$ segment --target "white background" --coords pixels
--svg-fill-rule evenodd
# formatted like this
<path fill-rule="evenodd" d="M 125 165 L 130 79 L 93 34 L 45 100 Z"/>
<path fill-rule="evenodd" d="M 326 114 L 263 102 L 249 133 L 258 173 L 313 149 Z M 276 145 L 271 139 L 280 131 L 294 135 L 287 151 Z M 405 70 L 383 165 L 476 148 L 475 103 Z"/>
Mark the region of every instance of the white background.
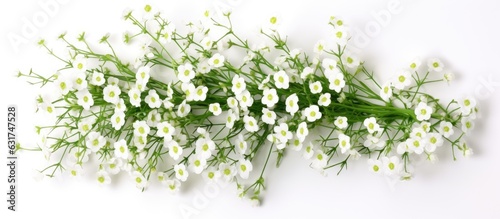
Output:
<path fill-rule="evenodd" d="M 452 161 L 449 148 L 441 147 L 440 160 L 436 165 L 425 164 L 419 165 L 413 181 L 393 184 L 382 177 L 369 173 L 364 162 L 354 163 L 338 177 L 335 170 L 330 170 L 327 178 L 308 168 L 307 162 L 294 153 L 288 153 L 281 167 L 267 172 L 267 191 L 261 206 L 255 208 L 237 198 L 233 188 L 223 188 L 189 218 L 304 218 L 313 216 L 336 218 L 500 218 L 500 151 L 498 143 L 499 106 L 499 87 L 487 87 L 485 82 L 500 83 L 498 64 L 500 59 L 500 32 L 498 28 L 500 2 L 491 0 L 400 1 L 401 13 L 393 14 L 383 28 L 374 15 L 388 9 L 388 0 L 280 1 L 259 0 L 247 1 L 224 0 L 204 1 L 187 0 L 152 2 L 175 20 L 177 24 L 200 17 L 205 8 L 213 9 L 230 6 L 234 12 L 235 25 L 245 34 L 252 34 L 270 15 L 277 14 L 283 19 L 282 30 L 289 35 L 289 42 L 294 46 L 310 51 L 312 46 L 320 39 L 328 39 L 327 23 L 330 15 L 340 16 L 354 29 L 362 30 L 376 23 L 381 30 L 368 38 L 370 42 L 359 51 L 359 55 L 380 79 L 385 79 L 417 56 L 424 60 L 433 57 L 441 58 L 449 70 L 458 76 L 451 85 L 432 87 L 426 90 L 445 99 L 471 94 L 477 98 L 483 114 L 471 136 L 467 137 L 475 152 L 473 158 Z M 13 77 L 17 70 L 27 71 L 31 66 L 41 72 L 53 71 L 61 65 L 34 44 L 41 36 L 51 42 L 61 32 L 77 33 L 86 30 L 90 38 L 97 39 L 104 33 L 120 34 L 124 27 L 121 17 L 123 9 L 143 7 L 139 1 L 100 1 L 94 0 L 60 3 L 57 11 L 42 25 L 37 26 L 38 32 L 32 36 L 24 36 L 21 31 L 26 22 L 44 10 L 37 4 L 48 0 L 30 1 L 4 1 L 0 7 L 0 55 L 2 62 L 0 83 L 2 112 L 6 113 L 6 104 L 16 104 L 19 108 L 19 137 L 27 144 L 34 143 L 33 124 L 40 118 L 34 117 L 34 101 L 36 89 Z M 181 194 L 173 196 L 159 186 L 154 186 L 142 193 L 125 177 L 121 180 L 115 180 L 110 187 L 99 187 L 90 177 L 75 181 L 65 177 L 37 182 L 33 179 L 32 169 L 41 168 L 40 154 L 23 153 L 19 162 L 18 212 L 9 214 L 3 204 L 0 214 L 10 218 L 33 217 L 42 218 L 138 216 L 144 218 L 181 218 L 180 206 L 194 206 L 193 201 L 200 197 L 199 192 L 203 192 L 204 184 L 197 182 L 187 185 Z M 8 39 L 9 34 L 24 37 L 30 42 L 20 46 L 14 46 Z M 6 191 L 6 166 L 0 168 L 0 192 Z M 0 163 L 5 164 L 5 150 L 1 149 Z M 2 143 L 6 139 L 2 133 Z"/>

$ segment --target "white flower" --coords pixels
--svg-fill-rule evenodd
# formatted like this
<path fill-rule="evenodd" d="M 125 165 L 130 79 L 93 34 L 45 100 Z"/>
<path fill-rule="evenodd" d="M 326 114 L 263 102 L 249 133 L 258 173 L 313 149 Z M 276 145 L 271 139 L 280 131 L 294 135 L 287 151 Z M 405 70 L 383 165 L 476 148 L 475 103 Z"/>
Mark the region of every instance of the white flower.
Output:
<path fill-rule="evenodd" d="M 134 135 L 140 135 L 144 136 L 148 135 L 150 131 L 150 127 L 147 125 L 146 121 L 135 121 L 133 124 L 134 131 Z"/>
<path fill-rule="evenodd" d="M 353 68 L 352 69 L 356 68 L 360 65 L 360 61 L 356 56 L 349 54 L 348 54 L 344 56 L 344 61 L 345 65 L 349 68 Z"/>
<path fill-rule="evenodd" d="M 312 94 L 317 94 L 322 92 L 322 87 L 321 82 L 317 81 L 309 84 L 309 88 Z"/>
<path fill-rule="evenodd" d="M 410 134 L 410 138 L 418 139 L 420 140 L 425 138 L 427 133 L 425 132 L 423 128 L 417 127 L 415 128 L 413 128 Z"/>
<path fill-rule="evenodd" d="M 199 155 L 195 155 L 197 154 L 190 156 L 189 161 L 190 165 L 189 166 L 190 170 L 196 174 L 201 174 L 205 168 L 207 164 L 206 159 Z"/>
<path fill-rule="evenodd" d="M 373 172 L 379 174 L 377 173 L 381 173 L 383 169 L 383 165 L 381 161 L 379 160 L 369 159 L 368 162 L 369 166 L 369 170 Z"/>
<path fill-rule="evenodd" d="M 151 110 L 148 114 L 146 120 L 147 125 L 151 127 L 156 127 L 162 118 L 161 114 L 157 111 L 159 110 Z"/>
<path fill-rule="evenodd" d="M 455 76 L 452 72 L 448 72 L 443 74 L 443 79 L 448 82 L 452 81 L 455 77 Z"/>
<path fill-rule="evenodd" d="M 420 102 L 417 106 L 415 110 L 415 112 L 417 119 L 418 120 L 420 121 L 429 120 L 433 112 L 433 109 L 424 102 Z"/>
<path fill-rule="evenodd" d="M 312 163 L 312 166 L 314 169 L 321 170 L 327 165 L 328 158 L 324 153 L 322 150 L 317 150 Z"/>
<path fill-rule="evenodd" d="M 281 22 L 281 20 L 278 15 L 274 15 L 269 18 L 268 23 L 266 23 L 265 27 L 272 31 L 276 31 L 278 27 Z"/>
<path fill-rule="evenodd" d="M 228 112 L 226 119 L 226 127 L 230 129 L 233 128 L 234 124 L 234 122 L 235 122 L 237 118 L 235 114 L 234 115 L 233 110 L 230 109 Z"/>
<path fill-rule="evenodd" d="M 110 117 L 112 127 L 116 130 L 120 130 L 123 125 L 124 125 L 125 121 L 125 113 L 121 111 L 115 111 L 111 118 Z"/>
<path fill-rule="evenodd" d="M 106 171 L 102 170 L 99 170 L 97 174 L 97 178 L 96 178 L 98 183 L 101 185 L 107 185 L 111 183 L 111 179 L 109 175 Z"/>
<path fill-rule="evenodd" d="M 198 154 L 201 158 L 205 159 L 209 159 L 211 157 L 212 153 L 215 149 L 215 142 L 208 138 L 198 138 L 198 140 L 196 142 L 196 150 L 195 148 L 196 154 Z"/>
<path fill-rule="evenodd" d="M 370 134 L 373 134 L 375 132 L 381 131 L 381 129 L 379 125 L 374 117 L 369 117 L 371 118 L 366 118 L 363 123 L 364 125 L 367 129 Z"/>
<path fill-rule="evenodd" d="M 286 123 L 282 123 L 278 125 L 280 126 L 275 126 L 274 129 L 275 134 L 276 132 L 276 137 L 278 138 L 281 143 L 285 143 L 289 140 L 292 139 L 293 135 L 289 130 L 288 126 Z"/>
<path fill-rule="evenodd" d="M 418 58 L 414 58 L 416 59 L 412 60 L 408 66 L 411 70 L 415 71 L 419 68 L 421 64 L 421 60 Z"/>
<path fill-rule="evenodd" d="M 140 107 L 141 99 L 141 91 L 139 89 L 135 88 L 132 88 L 128 91 L 129 101 L 131 104 L 132 105 L 136 107 Z"/>
<path fill-rule="evenodd" d="M 292 139 L 292 140 L 288 142 L 289 144 L 290 146 L 291 144 L 292 150 L 296 151 L 300 151 L 302 149 L 303 145 L 303 141 L 302 141 L 295 135 Z"/>
<path fill-rule="evenodd" d="M 334 41 L 340 46 L 344 46 L 346 45 L 349 38 L 349 33 L 344 26 L 337 26 L 334 30 L 333 37 L 334 35 Z"/>
<path fill-rule="evenodd" d="M 80 55 L 78 55 L 75 59 L 73 63 L 72 62 L 73 68 L 73 69 L 77 70 L 78 73 L 84 73 L 87 69 L 87 59 Z"/>
<path fill-rule="evenodd" d="M 204 171 L 203 176 L 204 179 L 209 182 L 215 182 L 221 177 L 221 173 L 214 167 L 209 167 Z"/>
<path fill-rule="evenodd" d="M 182 83 L 181 86 L 181 90 L 185 93 L 186 97 L 185 101 L 193 101 L 195 98 L 196 88 L 194 84 L 192 83 Z"/>
<path fill-rule="evenodd" d="M 144 85 L 145 86 L 149 80 L 150 78 L 150 67 L 146 66 L 141 66 L 137 71 L 135 76 L 138 83 L 140 83 Z"/>
<path fill-rule="evenodd" d="M 135 183 L 136 183 L 136 187 L 139 189 L 144 189 L 148 186 L 148 182 L 146 178 L 139 172 L 138 171 L 134 171 L 132 174 L 132 177 Z"/>
<path fill-rule="evenodd" d="M 338 94 L 344 88 L 345 84 L 344 76 L 342 73 L 338 73 L 332 76 L 328 79 L 330 84 L 329 85 L 329 89 L 331 90 L 335 90 Z"/>
<path fill-rule="evenodd" d="M 109 103 L 116 104 L 119 100 L 121 92 L 120 88 L 116 85 L 108 85 L 103 89 L 104 100 Z"/>
<path fill-rule="evenodd" d="M 92 96 L 90 92 L 86 89 L 82 90 L 81 90 L 76 93 L 77 99 L 77 104 L 81 106 L 86 110 L 89 110 L 91 106 L 95 105 L 94 104 L 94 101 Z"/>
<path fill-rule="evenodd" d="M 163 181 L 166 183 L 164 183 L 167 187 L 170 192 L 175 194 L 176 193 L 180 190 L 181 184 L 181 182 L 177 179 L 169 179 L 171 180 L 167 180 Z"/>
<path fill-rule="evenodd" d="M 303 157 L 307 160 L 311 158 L 314 154 L 314 145 L 310 142 L 306 144 L 305 149 L 303 155 Z"/>
<path fill-rule="evenodd" d="M 325 106 L 325 107 L 330 105 L 331 103 L 331 94 L 329 93 L 324 93 L 321 95 L 320 96 L 318 100 L 318 105 L 321 106 Z"/>
<path fill-rule="evenodd" d="M 349 151 L 351 147 L 350 138 L 350 137 L 344 134 L 340 133 L 338 138 L 339 144 L 341 151 L 342 154 L 344 154 Z"/>
<path fill-rule="evenodd" d="M 166 141 L 168 141 L 172 140 L 172 136 L 175 132 L 175 129 L 170 123 L 166 122 L 162 122 L 157 124 L 157 134 L 159 137 L 163 137 Z"/>
<path fill-rule="evenodd" d="M 395 88 L 400 90 L 404 89 L 410 85 L 411 83 L 411 76 L 410 72 L 406 71 L 400 71 L 395 77 L 393 81 L 392 79 L 392 84 Z"/>
<path fill-rule="evenodd" d="M 237 108 L 238 106 L 238 102 L 236 98 L 234 97 L 229 97 L 227 100 L 227 104 L 229 108 L 233 109 L 238 110 Z"/>
<path fill-rule="evenodd" d="M 152 89 L 150 90 L 149 90 L 148 94 L 145 98 L 145 102 L 147 103 L 150 108 L 157 108 L 161 107 L 162 103 L 163 103 L 156 91 L 157 90 Z"/>
<path fill-rule="evenodd" d="M 178 107 L 177 114 L 177 116 L 182 117 L 183 117 L 187 116 L 190 112 L 191 110 L 191 106 L 185 102 L 187 101 L 185 99 Z"/>
<path fill-rule="evenodd" d="M 211 66 L 216 68 L 221 67 L 224 65 L 225 58 L 224 57 L 224 56 L 218 53 L 215 53 L 210 59 L 209 57 L 208 64 Z"/>
<path fill-rule="evenodd" d="M 247 143 L 244 138 L 242 134 L 239 134 L 236 139 L 235 141 L 235 145 L 237 150 L 236 151 L 241 155 L 245 154 L 248 147 Z"/>
<path fill-rule="evenodd" d="M 426 146 L 424 142 L 422 140 L 418 139 L 407 138 L 406 143 L 411 151 L 417 154 L 422 154 Z"/>
<path fill-rule="evenodd" d="M 232 92 L 236 95 L 239 94 L 245 90 L 246 90 L 246 83 L 243 77 L 238 76 L 240 75 L 235 75 L 232 80 L 232 89 L 231 87 Z"/>
<path fill-rule="evenodd" d="M 106 80 L 105 81 L 104 74 L 99 72 L 94 72 L 91 77 L 90 84 L 97 86 L 100 86 L 104 84 Z"/>
<path fill-rule="evenodd" d="M 306 78 L 310 75 L 314 74 L 314 69 L 310 67 L 306 67 L 302 70 L 304 71 L 300 74 L 301 79 L 305 79 Z"/>
<path fill-rule="evenodd" d="M 106 141 L 103 136 L 102 136 L 97 132 L 91 131 L 86 137 L 86 145 L 92 152 L 96 152 L 98 151 L 105 145 Z"/>
<path fill-rule="evenodd" d="M 165 146 L 168 148 L 168 152 L 171 158 L 175 159 L 173 160 L 178 160 L 180 156 L 183 152 L 183 148 L 181 147 L 177 141 L 173 140 L 169 141 L 166 141 L 164 145 Z"/>
<path fill-rule="evenodd" d="M 421 122 L 419 126 L 423 131 L 427 133 L 428 132 L 430 131 L 431 124 L 428 122 L 424 122 L 426 121 L 422 122 Z"/>
<path fill-rule="evenodd" d="M 277 88 L 284 89 L 288 89 L 289 87 L 289 77 L 286 73 L 285 71 L 278 71 L 280 72 L 276 72 L 273 76 L 274 82 L 275 80 L 275 85 Z"/>
<path fill-rule="evenodd" d="M 209 105 L 208 110 L 215 116 L 217 116 L 221 114 L 222 112 L 221 108 L 219 103 L 213 103 Z"/>
<path fill-rule="evenodd" d="M 242 92 L 241 93 L 236 95 L 236 98 L 239 102 L 239 104 L 243 110 L 244 108 L 245 112 L 247 108 L 252 106 L 254 101 L 254 100 L 249 91 L 247 90 L 246 90 Z"/>
<path fill-rule="evenodd" d="M 219 166 L 219 171 L 224 179 L 227 181 L 225 182 L 230 182 L 234 179 L 233 178 L 237 173 L 236 167 L 227 163 L 220 163 Z"/>
<path fill-rule="evenodd" d="M 129 149 L 127 145 L 127 142 L 123 139 L 120 140 L 114 143 L 114 153 L 115 157 L 125 159 L 127 159 L 129 155 Z"/>
<path fill-rule="evenodd" d="M 318 55 L 322 53 L 326 48 L 326 42 L 323 40 L 321 40 L 317 42 L 314 46 L 314 53 L 318 54 Z"/>
<path fill-rule="evenodd" d="M 459 102 L 459 105 L 463 115 L 467 115 L 471 114 L 476 106 L 476 102 L 474 98 L 470 97 L 464 97 L 466 98 L 462 98 Z"/>
<path fill-rule="evenodd" d="M 118 111 L 120 111 L 125 112 L 126 110 L 126 106 L 124 101 L 121 97 L 118 102 L 115 105 L 115 109 L 113 110 Z"/>
<path fill-rule="evenodd" d="M 400 154 L 408 153 L 412 152 L 412 151 L 409 146 L 408 147 L 407 141 L 405 141 L 400 143 L 399 143 L 397 147 L 397 153 Z"/>
<path fill-rule="evenodd" d="M 444 66 L 444 65 L 439 59 L 435 58 L 428 60 L 428 66 L 430 70 L 437 72 L 441 72 L 443 70 Z"/>
<path fill-rule="evenodd" d="M 189 81 L 195 77 L 195 73 L 193 69 L 193 67 L 190 63 L 186 63 L 186 64 L 178 66 L 177 70 L 178 72 L 178 78 L 181 82 L 185 83 L 189 83 L 191 82 Z"/>
<path fill-rule="evenodd" d="M 461 120 L 462 127 L 462 131 L 467 134 L 471 130 L 474 128 L 474 123 L 472 119 L 468 117 L 463 117 Z"/>
<path fill-rule="evenodd" d="M 298 97 L 295 93 L 287 97 L 286 102 L 286 112 L 290 113 L 293 116 L 299 109 L 298 101 L 299 101 Z"/>
<path fill-rule="evenodd" d="M 425 151 L 431 153 L 435 151 L 436 147 L 438 147 L 442 146 L 443 142 L 442 136 L 438 133 L 428 133 L 426 138 L 427 142 L 426 144 Z"/>
<path fill-rule="evenodd" d="M 165 44 L 169 43 L 172 41 L 172 37 L 174 33 L 176 28 L 174 24 L 172 23 L 168 23 L 170 24 L 166 25 L 162 32 L 161 31 L 159 39 L 160 43 Z"/>
<path fill-rule="evenodd" d="M 277 117 L 275 112 L 270 110 L 266 108 L 263 108 L 262 111 L 262 116 L 261 118 L 263 122 L 270 125 L 274 125 Z"/>
<path fill-rule="evenodd" d="M 80 134 L 85 134 L 89 132 L 91 129 L 95 121 L 93 118 L 88 118 L 83 120 L 82 120 L 78 122 L 78 130 L 82 133 Z"/>
<path fill-rule="evenodd" d="M 237 169 L 239 174 L 242 179 L 248 179 L 249 175 L 249 173 L 253 170 L 253 166 L 251 162 L 248 160 L 240 159 L 237 164 Z"/>
<path fill-rule="evenodd" d="M 325 71 L 332 71 L 336 69 L 337 67 L 337 61 L 333 59 L 327 58 L 323 59 L 323 60 L 321 64 Z"/>
<path fill-rule="evenodd" d="M 376 136 L 372 135 L 374 134 L 370 134 L 366 136 L 366 140 L 363 143 L 364 146 L 370 149 L 377 148 L 383 148 L 385 145 L 385 141 L 380 141 L 380 138 Z"/>
<path fill-rule="evenodd" d="M 266 89 L 263 91 L 263 95 L 261 100 L 263 104 L 267 106 L 269 108 L 273 107 L 279 100 L 279 98 L 275 89 Z"/>
<path fill-rule="evenodd" d="M 63 76 L 59 75 L 59 76 L 55 82 L 59 91 L 62 95 L 64 95 L 68 94 L 70 90 L 71 90 L 73 85 L 72 84 L 71 80 Z"/>
<path fill-rule="evenodd" d="M 82 165 L 78 164 L 73 164 L 75 165 L 70 165 L 72 166 L 68 169 L 67 170 L 69 173 L 71 177 L 75 177 L 78 178 L 82 176 L 83 174 L 83 170 Z"/>
<path fill-rule="evenodd" d="M 454 134 L 454 132 L 453 125 L 449 122 L 445 121 L 441 121 L 439 131 L 439 133 L 445 137 L 445 138 L 449 138 L 450 136 Z"/>
<path fill-rule="evenodd" d="M 202 39 L 200 43 L 200 44 L 204 50 L 210 50 L 212 48 L 213 44 L 213 42 L 210 37 L 206 37 Z"/>
<path fill-rule="evenodd" d="M 88 83 L 86 79 L 86 74 L 82 72 L 78 72 L 80 73 L 76 73 L 76 77 L 74 79 L 73 84 L 73 88 L 77 90 L 87 89 Z"/>
<path fill-rule="evenodd" d="M 183 182 L 186 181 L 189 175 L 188 170 L 187 172 L 186 168 L 184 164 L 178 164 L 174 166 L 174 170 L 176 178 L 181 181 Z"/>
<path fill-rule="evenodd" d="M 393 96 L 393 92 L 391 86 L 390 87 L 391 83 L 390 82 L 386 82 L 382 87 L 379 94 L 381 98 L 385 101 L 389 101 L 389 99 Z"/>
<path fill-rule="evenodd" d="M 212 69 L 212 67 L 208 64 L 208 60 L 207 60 L 200 62 L 198 65 L 197 69 L 200 74 L 205 74 L 209 73 Z"/>
<path fill-rule="evenodd" d="M 118 86 L 119 80 L 118 78 L 113 77 L 109 77 L 107 81 L 108 81 L 108 85 L 114 85 Z"/>
<path fill-rule="evenodd" d="M 197 87 L 196 87 L 193 98 L 194 101 L 203 101 L 205 100 L 207 96 L 208 88 L 205 86 L 199 86 Z"/>
<path fill-rule="evenodd" d="M 306 122 L 301 122 L 298 126 L 296 133 L 298 139 L 302 142 L 304 142 L 305 138 L 308 136 L 309 132 L 309 130 Z"/>
<path fill-rule="evenodd" d="M 250 116 L 244 116 L 243 120 L 245 125 L 244 124 L 245 129 L 249 132 L 257 132 L 259 130 L 259 126 L 258 126 L 257 122 L 254 117 Z"/>
<path fill-rule="evenodd" d="M 397 156 L 396 156 L 389 157 L 384 157 L 383 156 L 382 161 L 384 168 L 385 174 L 389 175 L 398 174 L 401 168 L 400 161 L 398 157 Z"/>
<path fill-rule="evenodd" d="M 334 122 L 334 125 L 338 128 L 342 130 L 343 129 L 347 128 L 348 124 L 348 119 L 346 117 L 340 116 L 339 117 L 338 116 Z"/>
<path fill-rule="evenodd" d="M 134 147 L 135 145 L 138 149 L 138 151 L 143 151 L 143 150 L 147 144 L 148 140 L 147 141 L 147 136 L 145 135 L 134 135 Z"/>
<path fill-rule="evenodd" d="M 313 122 L 317 120 L 321 119 L 322 115 L 323 114 L 319 111 L 319 107 L 316 105 L 312 105 L 304 109 L 304 113 L 303 113 L 306 117 L 308 122 Z"/>

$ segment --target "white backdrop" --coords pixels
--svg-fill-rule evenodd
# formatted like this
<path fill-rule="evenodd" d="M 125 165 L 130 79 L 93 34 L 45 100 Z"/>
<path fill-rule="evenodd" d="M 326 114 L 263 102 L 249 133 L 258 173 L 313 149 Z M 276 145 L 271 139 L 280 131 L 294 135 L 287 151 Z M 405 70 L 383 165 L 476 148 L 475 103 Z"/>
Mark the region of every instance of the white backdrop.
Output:
<path fill-rule="evenodd" d="M 231 8 L 234 12 L 235 23 L 244 34 L 254 32 L 271 14 L 277 14 L 283 19 L 282 30 L 290 36 L 289 40 L 294 46 L 308 50 L 320 39 L 326 39 L 328 33 L 326 24 L 330 15 L 340 16 L 360 35 L 367 34 L 363 42 L 358 41 L 359 55 L 377 74 L 380 79 L 385 79 L 416 56 L 423 58 L 440 57 L 457 78 L 450 86 L 430 87 L 428 91 L 445 99 L 470 94 L 479 99 L 482 115 L 472 135 L 467 137 L 475 152 L 472 158 L 452 161 L 450 151 L 444 151 L 437 165 L 424 164 L 418 166 L 414 180 L 394 185 L 383 178 L 369 173 L 364 162 L 354 163 L 338 177 L 334 169 L 327 172 L 331 175 L 325 178 L 309 168 L 307 163 L 297 154 L 289 153 L 280 168 L 267 171 L 267 190 L 261 207 L 252 207 L 246 202 L 238 200 L 233 188 L 220 188 L 218 192 L 206 194 L 202 182 L 187 185 L 181 194 L 173 196 L 156 185 L 141 194 L 129 180 L 116 180 L 111 187 L 99 187 L 93 180 L 85 177 L 78 182 L 67 178 L 48 179 L 38 182 L 33 179 L 32 169 L 41 167 L 40 154 L 20 154 L 18 212 L 10 214 L 3 205 L 0 214 L 15 218 L 28 217 L 59 218 L 68 217 L 87 218 L 91 217 L 138 216 L 145 218 L 181 218 L 180 208 L 192 207 L 193 215 L 189 218 L 303 218 L 314 216 L 335 218 L 500 218 L 500 148 L 498 144 L 498 126 L 500 119 L 495 109 L 500 106 L 500 77 L 498 65 L 500 58 L 500 32 L 498 28 L 500 2 L 491 0 L 438 1 L 382 0 L 287 1 L 195 0 L 181 1 L 151 1 L 179 23 L 192 18 L 199 18 L 205 9 Z M 18 71 L 33 67 L 40 71 L 53 71 L 56 62 L 35 45 L 39 38 L 53 39 L 63 32 L 75 33 L 86 30 L 90 38 L 96 39 L 106 32 L 116 34 L 123 30 L 124 22 L 121 18 L 123 9 L 143 7 L 144 2 L 128 0 L 116 1 L 57 1 L 57 7 L 47 13 L 40 4 L 51 0 L 4 1 L 0 7 L 0 38 L 2 67 L 0 73 L 2 113 L 8 104 L 16 104 L 19 108 L 18 136 L 27 144 L 33 143 L 34 100 L 37 90 L 12 76 Z M 23 28 L 37 18 L 42 21 L 42 13 L 47 15 L 46 21 L 34 25 L 36 33 L 23 33 Z M 0 169 L 0 191 L 6 191 L 6 166 Z M 17 46 L 8 39 L 14 34 L 28 41 Z M 0 163 L 5 164 L 5 150 L 1 149 Z M 2 143 L 6 139 L 2 133 Z"/>

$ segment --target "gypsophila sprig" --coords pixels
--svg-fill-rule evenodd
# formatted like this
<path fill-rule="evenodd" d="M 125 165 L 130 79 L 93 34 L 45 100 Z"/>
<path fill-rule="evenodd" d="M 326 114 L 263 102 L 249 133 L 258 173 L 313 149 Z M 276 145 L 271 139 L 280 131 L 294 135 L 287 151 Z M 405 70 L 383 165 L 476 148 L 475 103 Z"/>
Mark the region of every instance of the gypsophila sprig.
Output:
<path fill-rule="evenodd" d="M 255 42 L 240 35 L 233 29 L 230 13 L 226 13 L 222 20 L 212 18 L 207 10 L 201 21 L 179 24 L 166 18 L 157 8 L 148 5 L 137 11 L 127 11 L 123 18 L 136 28 L 115 34 L 108 34 L 97 42 L 90 42 L 82 32 L 76 40 L 61 34 L 57 42 L 68 46 L 64 54 L 54 54 L 44 41 L 39 45 L 63 63 L 54 75 L 45 76 L 31 71 L 26 74 L 19 72 L 17 76 L 24 77 L 32 84 L 53 87 L 52 96 L 43 94 L 37 99 L 37 109 L 41 116 L 52 115 L 55 123 L 48 126 L 37 126 L 37 132 L 43 140 L 36 146 L 52 164 L 40 172 L 51 177 L 68 170 L 74 177 L 86 170 L 98 170 L 92 175 L 100 185 L 113 184 L 115 174 L 128 173 L 138 189 L 144 190 L 150 186 L 150 181 L 157 180 L 170 192 L 175 193 L 182 189 L 185 182 L 201 174 L 205 180 L 213 182 L 221 180 L 236 185 L 239 194 L 257 205 L 265 188 L 266 171 L 271 166 L 270 157 L 277 156 L 277 166 L 285 157 L 285 151 L 300 152 L 310 166 L 322 173 L 331 168 L 337 168 L 339 173 L 357 158 L 367 160 L 368 172 L 404 179 L 411 179 L 414 162 L 420 157 L 433 161 L 437 160 L 437 150 L 449 150 L 455 160 L 457 155 L 469 156 L 474 153 L 465 140 L 473 128 L 478 112 L 477 103 L 470 95 L 444 104 L 431 94 L 422 92 L 422 86 L 433 83 L 449 83 L 452 77 L 441 60 L 435 58 L 427 59 L 427 66 L 418 59 L 406 64 L 387 81 L 381 83 L 356 55 L 350 52 L 348 28 L 343 20 L 333 16 L 327 23 L 333 31 L 332 39 L 318 41 L 305 50 L 289 47 L 294 37 L 281 36 L 280 28 L 281 18 L 274 16 L 267 19 L 260 33 L 267 41 Z M 132 58 L 124 58 L 115 52 L 117 47 L 130 49 Z M 98 168 L 92 167 L 89 157 L 97 161 Z M 124 44 L 113 42 L 124 35 Z"/>

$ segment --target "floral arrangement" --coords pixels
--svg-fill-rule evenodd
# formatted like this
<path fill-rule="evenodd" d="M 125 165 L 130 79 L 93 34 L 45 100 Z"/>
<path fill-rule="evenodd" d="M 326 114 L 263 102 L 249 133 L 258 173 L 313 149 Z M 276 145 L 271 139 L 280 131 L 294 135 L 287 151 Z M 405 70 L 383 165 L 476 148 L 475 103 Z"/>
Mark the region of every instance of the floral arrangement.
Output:
<path fill-rule="evenodd" d="M 147 5 L 139 11 L 126 11 L 122 17 L 136 28 L 122 35 L 123 45 L 112 45 L 111 35 L 107 34 L 97 42 L 89 42 L 84 32 L 72 40 L 62 33 L 57 40 L 67 46 L 65 53 L 57 54 L 41 39 L 38 44 L 63 63 L 57 73 L 47 76 L 32 71 L 18 74 L 32 84 L 50 87 L 49 93 L 58 95 L 40 95 L 37 101 L 38 112 L 43 116 L 50 114 L 56 119 L 54 124 L 35 127 L 41 139 L 36 149 L 19 146 L 19 150 L 40 150 L 52 164 L 39 172 L 51 176 L 66 172 L 73 176 L 79 176 L 84 169 L 98 170 L 94 176 L 98 184 L 111 184 L 113 174 L 128 173 L 139 189 L 145 190 L 151 180 L 157 180 L 175 193 L 192 174 L 200 174 L 208 181 L 232 182 L 238 187 L 239 195 L 258 203 L 265 188 L 265 171 L 270 164 L 270 157 L 276 156 L 276 166 L 285 158 L 285 152 L 300 153 L 310 162 L 310 166 L 322 173 L 331 168 L 336 168 L 339 174 L 352 160 L 367 160 L 369 171 L 403 179 L 411 179 L 413 172 L 412 162 L 421 158 L 436 161 L 436 150 L 450 150 L 455 160 L 457 153 L 469 156 L 472 152 L 465 140 L 465 136 L 473 127 L 478 110 L 474 98 L 467 97 L 444 104 L 435 97 L 421 91 L 424 85 L 434 83 L 449 83 L 454 75 L 444 72 L 444 65 L 439 59 L 430 59 L 423 65 L 419 59 L 409 63 L 388 82 L 380 83 L 356 56 L 349 52 L 349 33 L 343 21 L 337 17 L 331 17 L 328 23 L 332 31 L 332 40 L 317 42 L 309 54 L 301 50 L 289 47 L 288 38 L 279 33 L 279 17 L 270 17 L 259 33 L 267 40 L 257 43 L 251 42 L 234 31 L 230 13 L 224 14 L 223 19 L 214 19 L 208 10 L 200 21 L 189 23 L 179 28 L 151 5 Z M 129 48 L 128 52 L 118 52 L 119 47 Z M 98 162 L 88 162 L 91 156 Z"/>

